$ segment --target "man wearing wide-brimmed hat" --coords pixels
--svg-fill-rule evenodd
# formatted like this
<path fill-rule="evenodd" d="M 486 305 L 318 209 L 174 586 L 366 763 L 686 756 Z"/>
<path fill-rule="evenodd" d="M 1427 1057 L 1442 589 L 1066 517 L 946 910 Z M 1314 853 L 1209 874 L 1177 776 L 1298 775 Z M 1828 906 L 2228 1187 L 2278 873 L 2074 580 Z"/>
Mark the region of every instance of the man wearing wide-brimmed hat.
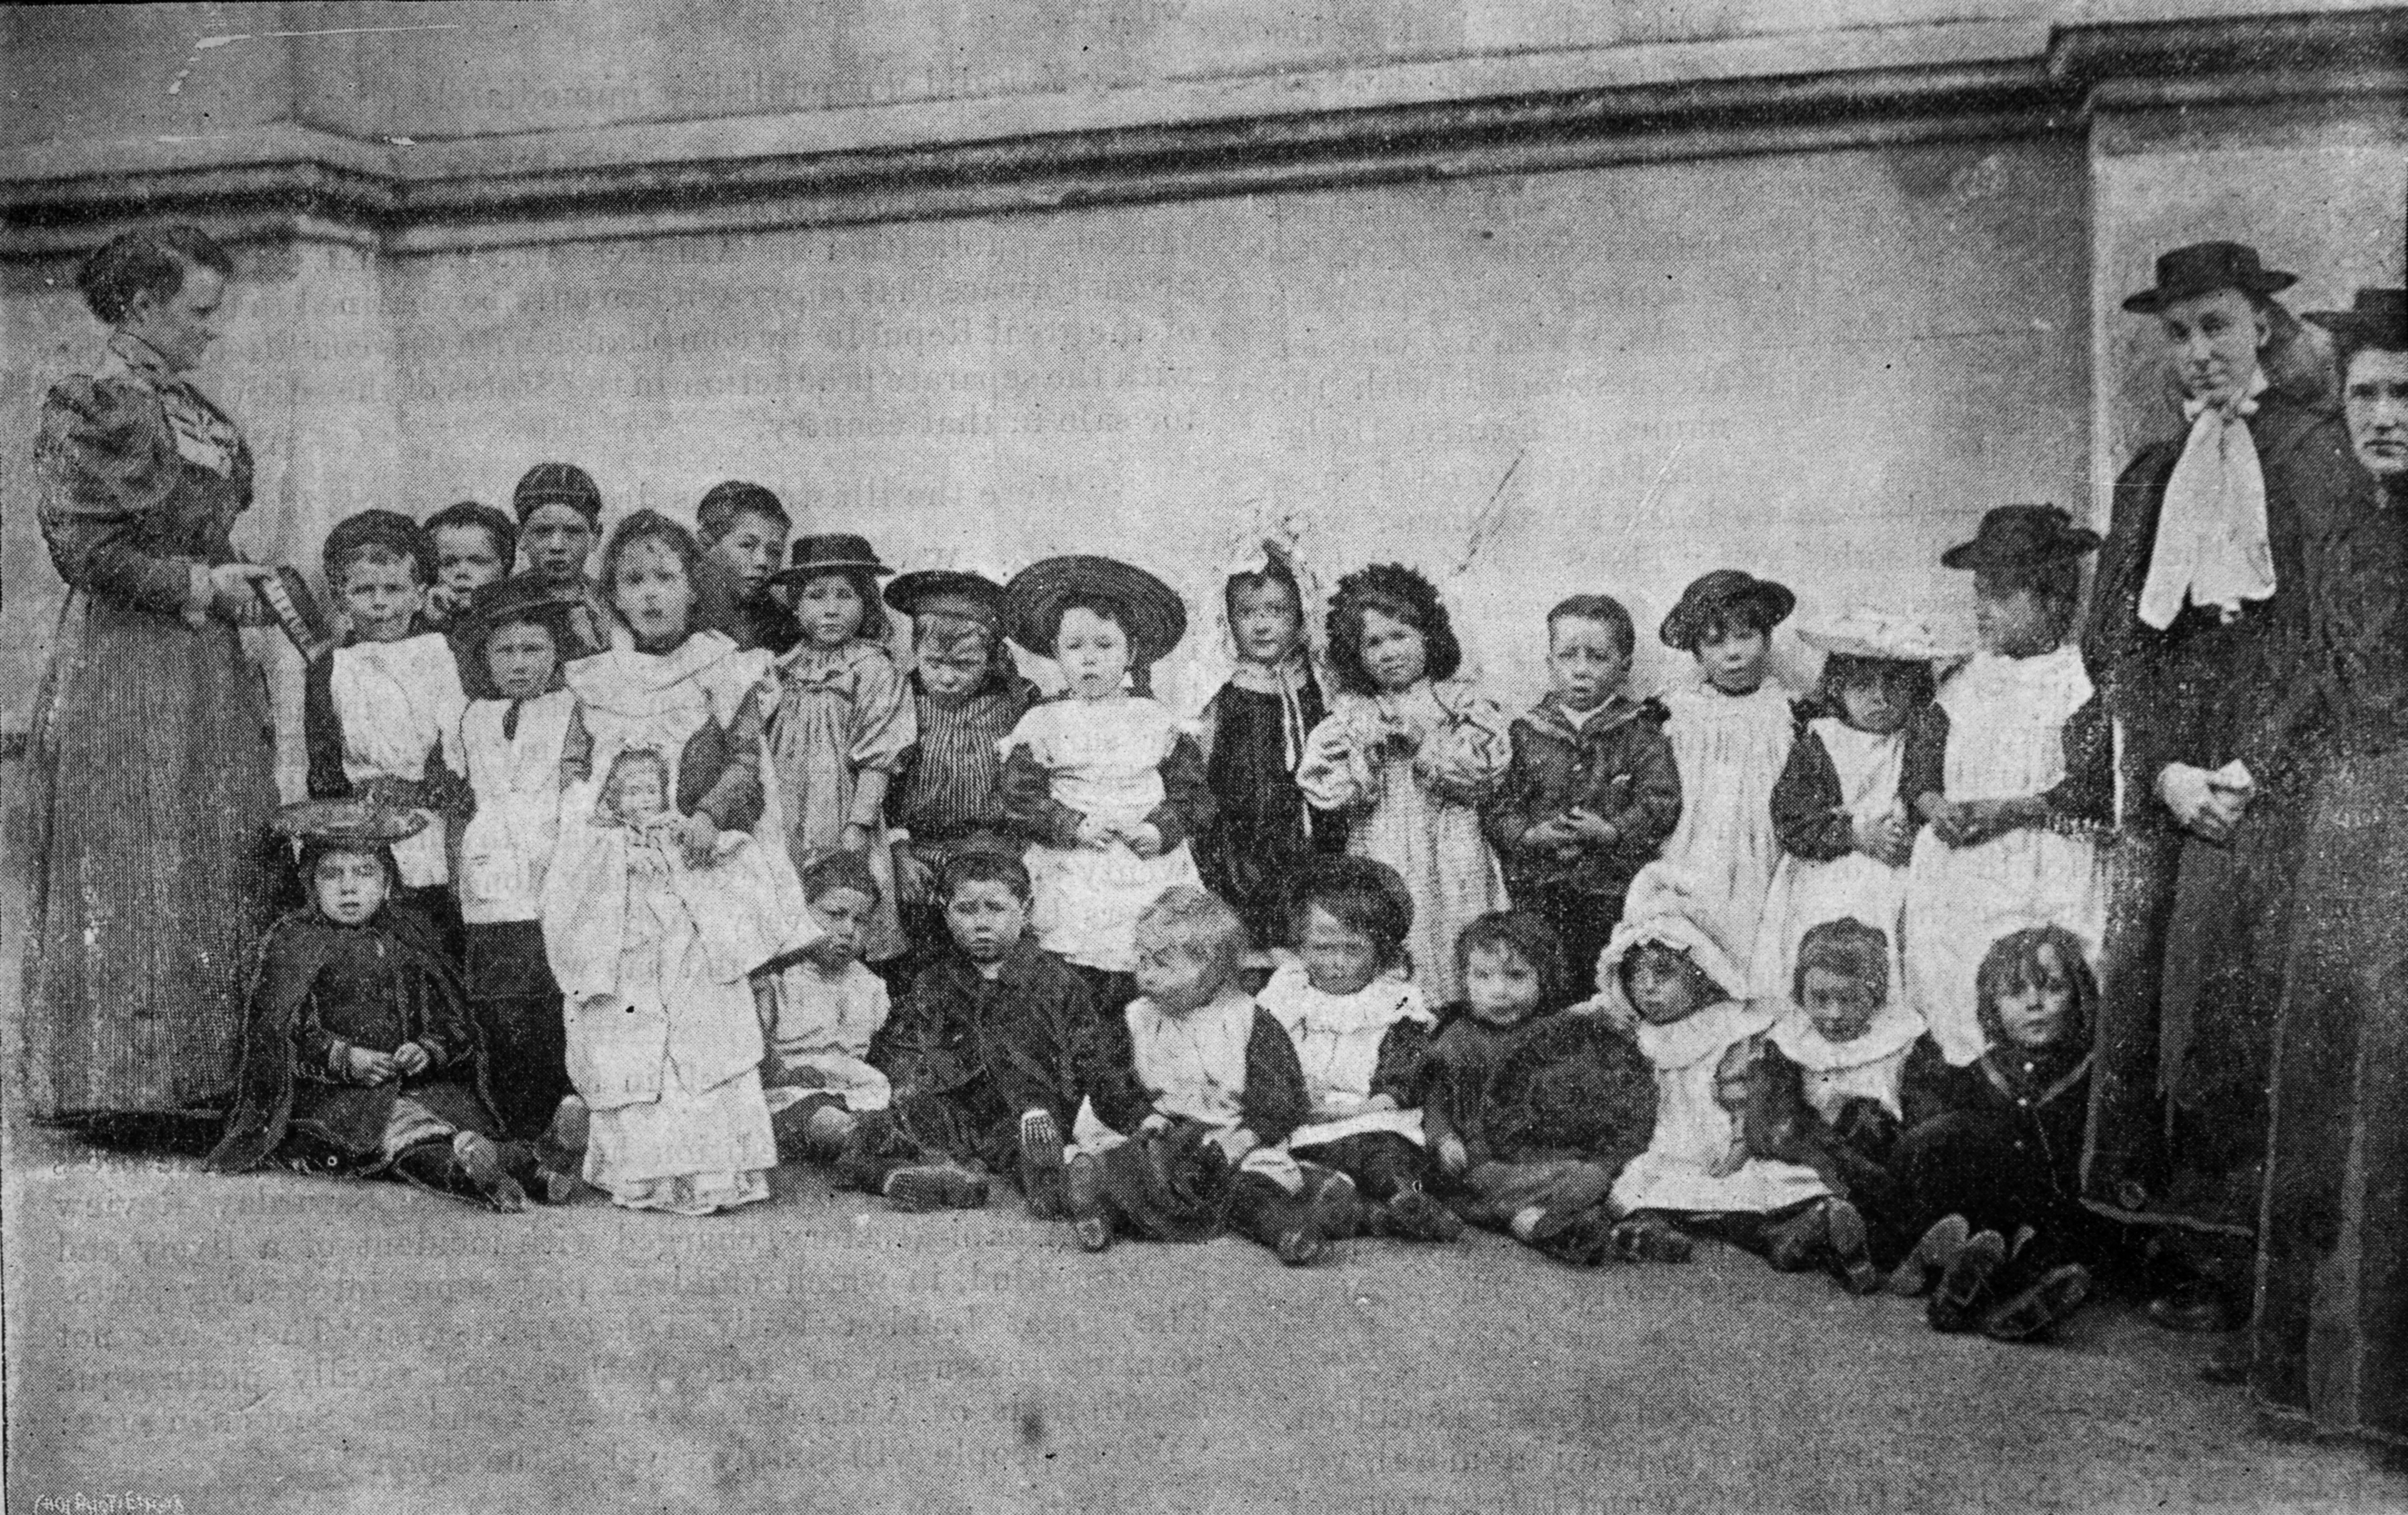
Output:
<path fill-rule="evenodd" d="M 2348 488 L 2356 471 L 2329 403 L 2329 374 L 2295 318 L 2272 298 L 2297 281 L 2240 242 L 2205 241 L 2157 257 L 2154 282 L 2123 303 L 2157 325 L 2184 432 L 2143 450 L 2119 478 L 2085 631 L 2085 655 L 2114 716 L 2121 753 L 2114 890 L 2103 965 L 2097 1109 L 2085 1194 L 2113 1209 L 2245 1237 L 2256 1222 L 2263 1144 L 2267 1058 L 2299 841 L 2298 786 L 2272 727 L 2305 628 L 2303 517 Z M 2152 1305 L 2152 1318 L 2172 1329 L 2229 1330 L 2245 1317 L 2243 1269 L 2222 1289 L 2202 1286 Z M 2193 975 L 2186 1047 L 2160 1079 L 2161 1006 L 2181 1022 L 2179 979 Z M 2168 942 L 2185 943 L 2176 955 L 2190 975 L 2167 973 Z"/>
<path fill-rule="evenodd" d="M 2408 1084 L 2408 1038 L 2401 1035 L 2401 965 L 2408 960 L 2408 289 L 2360 289 L 2348 310 L 2308 314 L 2334 335 L 2341 355 L 2344 415 L 2359 477 L 2351 494 L 2315 502 L 2309 520 L 2306 591 L 2314 639 L 2292 691 L 2283 735 L 2313 755 L 2315 776 L 2304 808 L 2305 846 L 2294 895 L 2301 902 L 2274 1036 L 2271 1130 L 2248 1381 L 2262 1408 L 2326 1433 L 2408 1445 L 2408 1125 L 2399 1102 Z"/>

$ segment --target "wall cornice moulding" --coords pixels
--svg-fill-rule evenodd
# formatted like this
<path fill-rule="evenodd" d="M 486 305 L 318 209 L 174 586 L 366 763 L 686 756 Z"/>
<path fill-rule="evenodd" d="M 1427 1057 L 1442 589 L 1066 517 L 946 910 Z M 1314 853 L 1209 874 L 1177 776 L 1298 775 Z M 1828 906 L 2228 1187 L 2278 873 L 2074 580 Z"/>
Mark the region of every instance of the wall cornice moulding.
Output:
<path fill-rule="evenodd" d="M 80 252 L 129 223 L 166 215 L 192 217 L 241 240 L 322 239 L 404 256 L 549 242 L 999 214 L 1281 190 L 1598 166 L 1613 163 L 2081 130 L 2092 110 L 2408 96 L 2408 7 L 2063 28 L 1981 22 L 1417 64 L 1349 72 L 445 140 L 368 140 L 289 123 L 220 136 L 48 144 L 0 155 L 0 261 L 40 260 Z"/>

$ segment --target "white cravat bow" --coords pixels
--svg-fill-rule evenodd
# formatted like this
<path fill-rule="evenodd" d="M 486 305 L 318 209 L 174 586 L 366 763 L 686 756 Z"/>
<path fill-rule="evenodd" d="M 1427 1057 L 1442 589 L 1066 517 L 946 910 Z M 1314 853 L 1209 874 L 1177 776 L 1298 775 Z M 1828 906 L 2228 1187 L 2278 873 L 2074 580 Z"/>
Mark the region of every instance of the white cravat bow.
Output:
<path fill-rule="evenodd" d="M 2169 627 L 2187 601 L 2217 610 L 2227 621 L 2238 615 L 2243 602 L 2269 599 L 2277 588 L 2269 539 L 2264 475 L 2254 438 L 2245 423 L 2268 384 L 2262 373 L 2255 375 L 2245 394 L 2223 407 L 2199 399 L 2184 401 L 2184 412 L 2191 426 L 2182 453 L 2169 477 L 2150 565 L 2140 601 L 2139 619 L 2157 630 Z"/>

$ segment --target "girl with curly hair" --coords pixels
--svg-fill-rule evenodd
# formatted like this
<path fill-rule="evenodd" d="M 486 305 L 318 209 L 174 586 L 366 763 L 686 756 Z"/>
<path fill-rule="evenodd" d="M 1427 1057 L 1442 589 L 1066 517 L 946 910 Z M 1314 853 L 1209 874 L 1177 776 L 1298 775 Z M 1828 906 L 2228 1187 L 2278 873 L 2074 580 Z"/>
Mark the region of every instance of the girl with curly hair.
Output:
<path fill-rule="evenodd" d="M 1462 996 L 1462 977 L 1451 947 L 1460 930 L 1481 916 L 1505 907 L 1499 866 L 1482 832 L 1478 806 L 1500 784 L 1511 758 L 1507 718 L 1497 704 L 1456 678 L 1462 652 L 1438 592 L 1422 574 L 1398 564 L 1369 566 L 1340 580 L 1328 614 L 1328 661 L 1339 688 L 1328 715 L 1310 735 L 1296 776 L 1308 802 L 1318 810 L 1348 815 L 1350 852 L 1384 863 L 1404 879 L 1415 907 L 1406 947 L 1426 1001 L 1446 1003 Z"/>

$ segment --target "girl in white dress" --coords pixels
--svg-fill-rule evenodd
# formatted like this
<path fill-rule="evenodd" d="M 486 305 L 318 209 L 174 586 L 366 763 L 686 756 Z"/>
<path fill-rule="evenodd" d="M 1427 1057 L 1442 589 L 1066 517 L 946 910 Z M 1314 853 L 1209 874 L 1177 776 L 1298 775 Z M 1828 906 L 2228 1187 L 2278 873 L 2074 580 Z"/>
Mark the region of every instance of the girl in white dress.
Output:
<path fill-rule="evenodd" d="M 1799 729 L 1771 800 L 1772 825 L 1783 849 L 1767 899 L 1751 969 L 1751 995 L 1780 999 L 1792 991 L 1799 940 L 1822 922 L 1853 917 L 1879 930 L 1890 945 L 1890 984 L 1903 982 L 1896 952 L 1908 864 L 1918 825 L 1903 793 L 1906 730 L 1914 714 L 1934 698 L 1933 664 L 1951 658 L 1933 630 L 1923 622 L 1862 606 L 1799 632 L 1800 642 L 1826 653 L 1816 713 Z"/>
<path fill-rule="evenodd" d="M 1698 925 L 1744 972 L 1753 953 L 1781 845 L 1772 822 L 1772 792 L 1788 760 L 1796 722 L 1791 693 L 1769 676 L 1771 630 L 1794 610 L 1795 595 L 1784 586 L 1732 569 L 1710 572 L 1691 584 L 1658 630 L 1665 644 L 1692 654 L 1699 666 L 1697 681 L 1674 686 L 1660 697 L 1670 713 L 1665 729 L 1680 776 L 1683 806 L 1678 825 L 1656 861 L 1635 878 L 1630 897 L 1637 900 L 1676 878 Z M 1744 978 L 1733 990 L 1744 998 L 1750 989 Z"/>
<path fill-rule="evenodd" d="M 767 652 L 743 652 L 718 631 L 690 632 L 697 547 L 683 527 L 645 510 L 620 525 L 604 555 L 602 583 L 630 641 L 569 665 L 566 678 L 578 701 L 566 744 L 562 825 L 541 902 L 546 949 L 567 1003 L 568 1070 L 592 1115 L 583 1176 L 624 1206 L 694 1215 L 766 1200 L 777 1154 L 758 1071 L 766 1046 L 750 976 L 773 958 L 810 946 L 817 938 L 767 794 L 762 708 L 772 693 Z"/>
<path fill-rule="evenodd" d="M 1446 611 L 1430 583 L 1410 569 L 1392 564 L 1369 567 L 1340 580 L 1328 617 L 1328 662 L 1339 689 L 1328 716 L 1309 735 L 1297 778 L 1309 804 L 1319 810 L 1347 813 L 1349 853 L 1384 863 L 1403 879 L 1414 907 L 1408 945 L 1410 972 L 1427 1000 L 1445 1004 L 1462 997 L 1462 977 L 1453 951 L 1455 938 L 1473 919 L 1506 906 L 1500 868 L 1482 831 L 1478 807 L 1501 783 L 1511 759 L 1509 723 L 1501 708 L 1455 678 L 1462 656 Z"/>
<path fill-rule="evenodd" d="M 1635 893 L 1600 961 L 1600 977 L 1612 986 L 1609 1010 L 1633 1021 L 1640 1048 L 1655 1069 L 1658 1102 L 1651 1145 L 1625 1167 L 1613 1184 L 1609 1203 L 1623 1219 L 1614 1232 L 1614 1247 L 1628 1259 L 1685 1261 L 1688 1233 L 1702 1234 L 1770 1253 L 1779 1266 L 1803 1266 L 1815 1260 L 1811 1224 L 1829 1189 L 1810 1166 L 1750 1155 L 1742 1123 L 1750 1074 L 1783 1007 L 1780 1002 L 1742 1000 L 1745 973 L 1714 941 L 1696 914 L 1697 903 L 1670 879 Z"/>
<path fill-rule="evenodd" d="M 2061 925 L 2084 944 L 2094 970 L 2104 926 L 2107 883 L 2100 842 L 2113 810 L 2112 734 L 2077 648 L 2065 641 L 2078 600 L 2082 560 L 2101 540 L 2053 505 L 2014 505 L 1987 512 L 1976 539 L 1943 554 L 1944 566 L 1971 570 L 1982 651 L 1942 685 L 1935 703 L 1918 714 L 1908 738 L 1906 790 L 1928 827 L 1914 844 L 1902 917 L 1908 998 L 1951 1065 L 1971 1064 L 1985 1049 L 1975 993 L 1975 974 L 1987 945 L 2021 928 Z"/>
<path fill-rule="evenodd" d="M 1016 574 L 1005 591 L 1022 644 L 1058 662 L 1069 686 L 1065 696 L 1031 708 L 1006 740 L 1003 786 L 1008 815 L 1034 841 L 1025 858 L 1034 890 L 1031 922 L 1040 945 L 1085 973 L 1105 1013 L 1117 1012 L 1133 998 L 1134 931 L 1139 916 L 1169 887 L 1200 884 L 1189 843 L 1212 818 L 1202 750 L 1179 718 L 1147 692 L 1145 674 L 1184 634 L 1185 612 L 1176 594 L 1151 573 L 1113 559 L 1081 556 L 1046 559 Z"/>

